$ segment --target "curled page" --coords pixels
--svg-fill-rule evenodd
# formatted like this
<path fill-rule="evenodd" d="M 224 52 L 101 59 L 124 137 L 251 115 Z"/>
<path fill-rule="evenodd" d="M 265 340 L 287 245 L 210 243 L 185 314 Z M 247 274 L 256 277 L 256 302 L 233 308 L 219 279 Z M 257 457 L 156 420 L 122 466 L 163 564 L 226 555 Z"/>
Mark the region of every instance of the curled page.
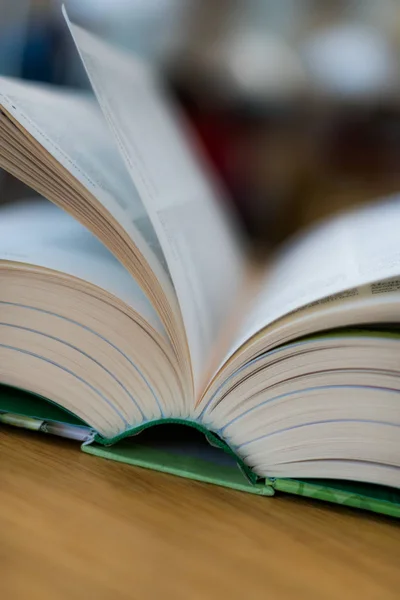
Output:
<path fill-rule="evenodd" d="M 158 237 L 180 304 L 191 357 L 195 388 L 199 391 L 200 381 L 209 360 L 210 354 L 241 280 L 243 253 L 234 228 L 224 211 L 216 190 L 184 131 L 181 121 L 158 84 L 153 72 L 133 57 L 123 54 L 69 21 L 64 9 L 64 14 L 99 102 Z"/>

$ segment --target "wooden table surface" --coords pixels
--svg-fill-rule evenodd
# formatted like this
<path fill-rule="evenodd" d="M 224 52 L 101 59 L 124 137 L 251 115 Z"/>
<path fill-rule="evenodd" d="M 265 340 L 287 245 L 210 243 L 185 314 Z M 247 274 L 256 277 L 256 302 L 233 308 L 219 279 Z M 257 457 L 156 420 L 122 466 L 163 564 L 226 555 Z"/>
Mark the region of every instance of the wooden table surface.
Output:
<path fill-rule="evenodd" d="M 34 433 L 2 428 L 0 434 L 0 600 L 101 600 L 154 599 L 193 600 L 213 598 L 224 599 L 347 599 L 400 599 L 400 526 L 395 520 L 293 497 L 263 498 L 110 462 L 81 453 L 74 443 Z"/>

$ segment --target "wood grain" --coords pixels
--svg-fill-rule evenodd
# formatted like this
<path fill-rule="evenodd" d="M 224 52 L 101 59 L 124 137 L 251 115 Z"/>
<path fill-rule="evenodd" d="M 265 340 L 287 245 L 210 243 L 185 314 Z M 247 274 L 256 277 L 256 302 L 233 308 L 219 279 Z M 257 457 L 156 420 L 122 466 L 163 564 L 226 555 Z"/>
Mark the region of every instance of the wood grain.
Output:
<path fill-rule="evenodd" d="M 34 433 L 2 428 L 0 434 L 0 578 L 1 600 L 86 600 L 171 599 L 176 600 L 225 599 L 343 599 L 398 599 L 400 587 L 400 529 L 397 522 L 378 516 L 291 497 L 262 498 L 106 461 L 81 453 L 75 444 Z"/>

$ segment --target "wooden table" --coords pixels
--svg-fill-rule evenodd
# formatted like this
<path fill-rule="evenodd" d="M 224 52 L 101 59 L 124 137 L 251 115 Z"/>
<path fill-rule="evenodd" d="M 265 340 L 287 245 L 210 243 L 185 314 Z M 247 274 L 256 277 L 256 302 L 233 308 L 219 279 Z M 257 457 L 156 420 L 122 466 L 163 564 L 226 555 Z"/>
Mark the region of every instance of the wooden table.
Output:
<path fill-rule="evenodd" d="M 74 443 L 2 427 L 0 436 L 0 600 L 123 600 L 132 599 L 195 600 L 213 598 L 234 600 L 279 599 L 400 599 L 400 524 L 390 519 L 292 497 L 262 498 L 114 463 L 82 454 Z"/>

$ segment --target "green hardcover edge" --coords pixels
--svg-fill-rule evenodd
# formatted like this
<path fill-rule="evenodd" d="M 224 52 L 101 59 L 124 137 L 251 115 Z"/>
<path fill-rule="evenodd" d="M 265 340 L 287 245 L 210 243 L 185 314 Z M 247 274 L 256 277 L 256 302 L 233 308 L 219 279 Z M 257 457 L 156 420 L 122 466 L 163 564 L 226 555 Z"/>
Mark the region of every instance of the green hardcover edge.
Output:
<path fill-rule="evenodd" d="M 89 427 L 86 423 L 74 414 L 56 403 L 46 398 L 23 389 L 7 386 L 0 383 L 0 411 L 16 414 L 38 419 L 55 421 L 72 425 Z"/>
<path fill-rule="evenodd" d="M 258 495 L 269 496 L 275 495 L 273 487 L 264 481 L 254 483 L 250 482 L 236 466 L 231 467 L 217 464 L 191 456 L 169 452 L 146 446 L 139 443 L 133 444 L 126 438 L 113 447 L 101 445 L 95 442 L 87 442 L 82 445 L 82 451 L 100 457 L 117 461 L 140 467 L 159 471 L 198 481 L 215 484 L 225 487 Z"/>
<path fill-rule="evenodd" d="M 98 434 L 96 434 L 93 441 L 102 446 L 111 446 L 122 441 L 123 439 L 138 435 L 149 428 L 161 425 L 182 425 L 196 429 L 205 436 L 210 445 L 220 449 L 233 458 L 237 463 L 241 471 L 252 484 L 257 484 L 260 479 L 242 459 L 234 451 L 228 444 L 215 433 L 199 423 L 188 419 L 168 418 L 163 418 L 150 421 L 143 423 L 136 427 L 131 428 L 122 433 L 112 438 L 105 438 Z"/>
<path fill-rule="evenodd" d="M 353 482 L 337 482 L 327 480 L 323 482 L 316 480 L 276 479 L 272 481 L 272 485 L 276 491 L 288 493 L 338 504 L 359 509 L 362 509 L 393 517 L 400 518 L 400 493 L 393 491 L 393 496 L 396 496 L 396 500 L 392 501 L 382 498 L 376 497 L 367 493 L 360 493 L 356 490 L 358 485 Z M 369 488 L 360 484 L 359 487 Z M 386 492 L 389 496 L 391 492 Z"/>
<path fill-rule="evenodd" d="M 80 448 L 86 453 L 108 459 L 189 478 L 259 495 L 273 496 L 275 491 L 293 494 L 366 510 L 394 517 L 400 518 L 400 491 L 360 484 L 354 482 L 327 480 L 300 480 L 276 478 L 258 478 L 250 469 L 222 439 L 197 422 L 181 419 L 161 419 L 145 423 L 111 439 L 106 439 L 96 434 L 91 441 L 84 443 Z M 145 446 L 139 442 L 134 444 L 126 438 L 138 435 L 146 429 L 166 423 L 184 425 L 194 428 L 204 434 L 209 443 L 227 453 L 235 459 L 241 469 L 215 464 L 195 457 L 179 455 L 162 450 Z M 89 428 L 86 423 L 48 399 L 33 394 L 25 390 L 0 385 L 0 410 L 41 419 L 48 419 Z"/>

